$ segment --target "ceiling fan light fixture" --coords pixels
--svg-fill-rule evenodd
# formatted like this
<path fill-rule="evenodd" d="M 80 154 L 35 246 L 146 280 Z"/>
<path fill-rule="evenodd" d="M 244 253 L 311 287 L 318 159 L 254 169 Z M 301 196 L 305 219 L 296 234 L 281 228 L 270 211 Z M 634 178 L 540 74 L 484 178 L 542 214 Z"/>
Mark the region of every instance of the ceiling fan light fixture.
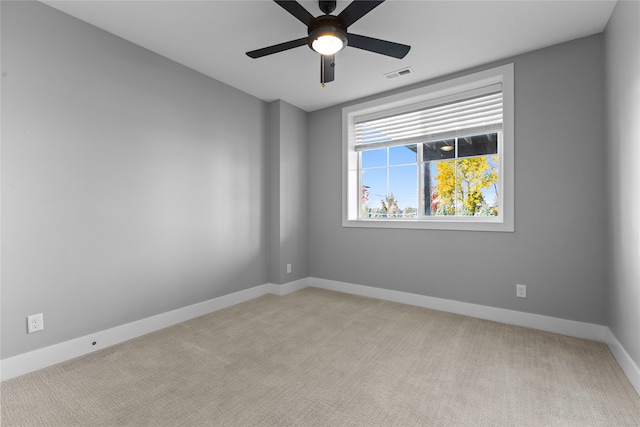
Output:
<path fill-rule="evenodd" d="M 325 25 L 320 25 L 310 31 L 309 32 L 309 45 L 314 51 L 323 55 L 333 55 L 346 47 L 347 43 L 347 35 L 345 30 L 342 30 L 339 25 L 335 25 L 333 21 L 329 23 L 320 21 Z"/>
<path fill-rule="evenodd" d="M 345 47 L 345 43 L 338 37 L 334 34 L 325 34 L 319 36 L 312 41 L 312 49 L 317 52 L 323 55 L 332 55 L 340 51 Z"/>

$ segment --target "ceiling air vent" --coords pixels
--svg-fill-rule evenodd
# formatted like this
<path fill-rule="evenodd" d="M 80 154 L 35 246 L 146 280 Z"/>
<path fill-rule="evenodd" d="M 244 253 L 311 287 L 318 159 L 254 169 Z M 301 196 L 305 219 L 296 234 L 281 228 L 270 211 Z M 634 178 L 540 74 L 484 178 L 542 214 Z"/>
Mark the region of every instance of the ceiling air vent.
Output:
<path fill-rule="evenodd" d="M 415 73 L 411 67 L 407 67 L 400 70 L 394 71 L 383 75 L 388 79 L 393 79 L 402 76 L 404 76 Z"/>

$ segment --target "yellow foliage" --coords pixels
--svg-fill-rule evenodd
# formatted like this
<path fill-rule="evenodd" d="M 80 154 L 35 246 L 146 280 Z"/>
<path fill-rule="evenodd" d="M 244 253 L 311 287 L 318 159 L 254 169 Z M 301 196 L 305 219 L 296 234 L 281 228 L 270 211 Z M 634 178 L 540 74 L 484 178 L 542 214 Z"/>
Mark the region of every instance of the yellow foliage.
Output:
<path fill-rule="evenodd" d="M 454 160 L 441 161 L 436 164 L 437 174 L 435 178 L 437 182 L 436 189 L 438 193 L 439 203 L 445 207 L 448 214 L 454 214 L 456 210 L 456 203 L 466 208 L 467 214 L 474 215 L 483 204 L 484 200 L 481 189 L 487 189 L 498 181 L 497 171 L 489 165 L 486 157 L 474 157 Z"/>

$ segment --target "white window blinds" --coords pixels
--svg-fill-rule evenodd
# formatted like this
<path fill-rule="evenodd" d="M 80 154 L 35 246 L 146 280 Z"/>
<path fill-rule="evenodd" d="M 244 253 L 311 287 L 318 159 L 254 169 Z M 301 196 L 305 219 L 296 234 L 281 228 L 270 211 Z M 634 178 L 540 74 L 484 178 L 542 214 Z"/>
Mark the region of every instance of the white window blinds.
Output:
<path fill-rule="evenodd" d="M 356 151 L 426 142 L 465 136 L 469 136 L 502 130 L 503 115 L 502 94 L 502 84 L 497 84 L 484 87 L 442 98 L 429 100 L 391 113 L 387 111 L 385 117 L 362 117 L 355 120 L 356 142 L 355 147 Z"/>

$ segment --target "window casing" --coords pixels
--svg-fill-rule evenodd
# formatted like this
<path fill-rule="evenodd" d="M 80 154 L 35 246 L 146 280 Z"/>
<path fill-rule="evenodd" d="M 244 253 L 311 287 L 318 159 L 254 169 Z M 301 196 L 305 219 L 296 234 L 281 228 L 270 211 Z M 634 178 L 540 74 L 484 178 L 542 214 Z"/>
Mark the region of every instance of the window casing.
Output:
<path fill-rule="evenodd" d="M 513 210 L 513 64 L 503 66 L 375 100 L 343 108 L 343 226 L 368 227 L 444 229 L 490 231 L 514 231 Z"/>

